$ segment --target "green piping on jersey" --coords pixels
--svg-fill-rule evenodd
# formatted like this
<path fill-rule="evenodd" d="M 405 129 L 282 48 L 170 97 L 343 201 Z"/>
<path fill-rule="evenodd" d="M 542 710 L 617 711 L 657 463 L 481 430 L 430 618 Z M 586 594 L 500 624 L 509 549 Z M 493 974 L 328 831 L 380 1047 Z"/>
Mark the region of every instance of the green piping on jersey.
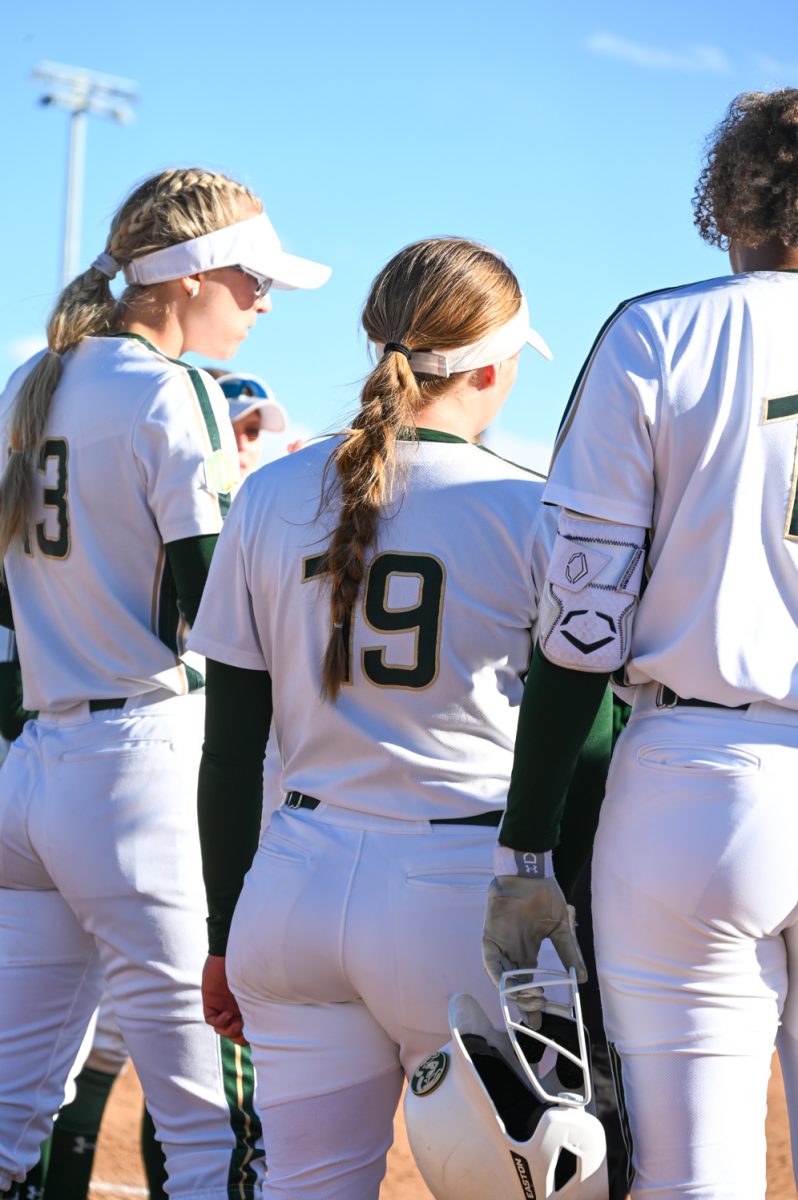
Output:
<path fill-rule="evenodd" d="M 540 472 L 521 464 L 516 463 L 498 454 L 487 446 L 482 443 L 476 443 L 477 448 L 495 458 L 529 474 L 540 480 L 545 482 L 546 476 Z"/>
<path fill-rule="evenodd" d="M 231 1155 L 227 1191 L 229 1197 L 244 1200 L 254 1195 L 257 1179 L 254 1161 L 264 1157 L 264 1150 L 259 1144 L 262 1134 L 261 1123 L 254 1107 L 254 1074 L 249 1047 L 242 1047 L 224 1038 L 220 1038 L 220 1050 L 225 1097 L 228 1105 L 231 1127 L 235 1136 L 235 1147 Z"/>
<path fill-rule="evenodd" d="M 184 369 L 187 373 L 195 392 L 213 452 L 221 451 L 221 439 L 214 411 L 203 380 L 198 369 L 180 359 L 171 358 L 142 336 L 131 332 L 123 332 L 112 335 L 118 337 L 136 341 L 167 361 Z M 222 518 L 226 517 L 231 501 L 230 491 L 217 493 Z"/>
<path fill-rule="evenodd" d="M 526 472 L 544 481 L 545 476 L 534 470 L 505 458 L 480 442 L 474 442 L 451 433 L 439 430 L 418 427 L 414 429 L 402 429 L 398 435 L 398 440 L 438 443 L 462 444 L 472 446 L 508 464 Z"/>
<path fill-rule="evenodd" d="M 457 443 L 470 444 L 467 439 L 448 432 L 420 427 L 412 429 L 402 429 L 398 435 L 398 440 L 403 441 L 435 442 L 440 443 Z"/>

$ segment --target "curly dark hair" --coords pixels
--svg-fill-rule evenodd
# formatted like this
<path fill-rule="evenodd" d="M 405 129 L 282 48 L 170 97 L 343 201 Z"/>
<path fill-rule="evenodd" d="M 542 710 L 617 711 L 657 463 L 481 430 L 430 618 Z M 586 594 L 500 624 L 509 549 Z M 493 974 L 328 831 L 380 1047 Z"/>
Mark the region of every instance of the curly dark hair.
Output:
<path fill-rule="evenodd" d="M 703 240 L 727 250 L 732 240 L 753 248 L 775 239 L 787 246 L 798 246 L 798 89 L 784 88 L 769 92 L 742 93 L 732 101 L 726 114 L 707 142 L 705 165 L 697 183 L 693 199 L 694 220 Z"/>

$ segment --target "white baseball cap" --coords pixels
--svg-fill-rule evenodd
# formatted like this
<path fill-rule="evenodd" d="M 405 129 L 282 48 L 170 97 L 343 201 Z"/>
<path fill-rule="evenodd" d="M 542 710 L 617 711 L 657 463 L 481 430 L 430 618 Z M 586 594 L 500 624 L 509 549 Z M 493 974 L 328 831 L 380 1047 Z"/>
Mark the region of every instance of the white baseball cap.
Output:
<path fill-rule="evenodd" d="M 228 400 L 231 421 L 235 421 L 259 409 L 262 429 L 268 432 L 277 433 L 284 431 L 287 424 L 286 411 L 276 400 L 272 391 L 263 379 L 255 375 L 238 373 L 230 373 L 219 377 L 217 381 Z"/>

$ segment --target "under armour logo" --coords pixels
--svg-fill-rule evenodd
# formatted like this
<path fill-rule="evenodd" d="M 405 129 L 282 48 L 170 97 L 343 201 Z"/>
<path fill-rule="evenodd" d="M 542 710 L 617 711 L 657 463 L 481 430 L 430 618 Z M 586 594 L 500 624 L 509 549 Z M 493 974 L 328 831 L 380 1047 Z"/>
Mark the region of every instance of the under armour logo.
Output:
<path fill-rule="evenodd" d="M 95 1152 L 96 1147 L 96 1141 L 90 1140 L 81 1135 L 77 1135 L 74 1139 L 72 1150 L 73 1154 L 82 1155 Z"/>

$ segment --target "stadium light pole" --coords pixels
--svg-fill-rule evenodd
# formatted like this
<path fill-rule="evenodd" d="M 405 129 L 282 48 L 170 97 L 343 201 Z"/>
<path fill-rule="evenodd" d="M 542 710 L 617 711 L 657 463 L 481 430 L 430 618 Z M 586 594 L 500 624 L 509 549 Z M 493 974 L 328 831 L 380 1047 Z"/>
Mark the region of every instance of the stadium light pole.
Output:
<path fill-rule="evenodd" d="M 70 113 L 61 287 L 65 286 L 77 273 L 78 266 L 85 158 L 86 118 L 88 114 L 108 117 L 120 123 L 129 123 L 133 118 L 132 104 L 137 100 L 136 85 L 131 81 L 78 68 L 44 62 L 33 71 L 34 77 L 45 82 L 48 88 L 39 101 L 40 105 L 63 107 Z"/>

